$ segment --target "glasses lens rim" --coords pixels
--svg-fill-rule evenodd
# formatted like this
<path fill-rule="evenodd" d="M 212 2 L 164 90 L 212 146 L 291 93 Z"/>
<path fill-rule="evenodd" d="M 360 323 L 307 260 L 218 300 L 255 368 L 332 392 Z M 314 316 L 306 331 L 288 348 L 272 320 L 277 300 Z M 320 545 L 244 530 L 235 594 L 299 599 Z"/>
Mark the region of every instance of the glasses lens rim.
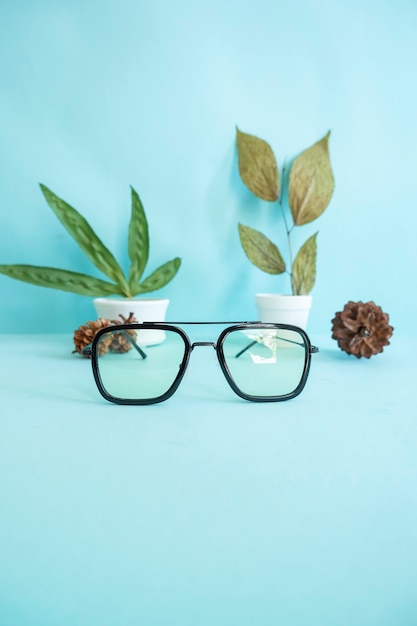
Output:
<path fill-rule="evenodd" d="M 304 388 L 308 377 L 311 361 L 311 342 L 305 330 L 299 327 L 293 325 L 278 323 L 261 323 L 252 322 L 233 325 L 223 330 L 219 337 L 217 347 L 217 351 L 219 362 L 225 377 L 230 386 L 237 395 L 246 400 L 257 402 L 277 402 L 289 400 L 294 398 L 300 394 Z M 224 350 L 224 344 L 228 336 L 234 332 L 239 331 L 252 330 L 250 329 L 281 330 L 287 330 L 297 332 L 303 339 L 305 352 L 303 369 L 299 383 L 294 390 L 288 393 L 270 396 L 251 394 L 242 391 L 235 381 L 231 372 L 227 364 L 227 359 Z"/>
<path fill-rule="evenodd" d="M 116 404 L 135 405 L 145 405 L 163 402 L 174 394 L 181 382 L 187 368 L 193 346 L 186 332 L 176 323 L 154 322 L 135 323 L 114 325 L 100 329 L 96 334 L 91 345 L 91 361 L 94 378 L 100 394 L 107 400 Z M 312 348 L 310 340 L 305 330 L 297 326 L 279 323 L 247 322 L 230 323 L 220 334 L 216 343 L 217 358 L 227 382 L 234 392 L 243 399 L 256 402 L 278 402 L 294 398 L 300 394 L 304 388 L 309 374 Z M 101 379 L 98 362 L 98 346 L 101 338 L 105 333 L 131 329 L 142 330 L 159 330 L 173 332 L 181 336 L 184 342 L 184 355 L 174 382 L 166 392 L 157 397 L 135 399 L 115 397 L 107 391 Z M 249 394 L 241 390 L 234 380 L 233 376 L 228 367 L 223 347 L 226 339 L 231 332 L 250 330 L 252 329 L 266 329 L 291 330 L 297 332 L 303 339 L 305 351 L 304 365 L 300 382 L 294 390 L 286 394 L 271 396 Z"/>
<path fill-rule="evenodd" d="M 158 323 L 137 323 L 113 325 L 100 329 L 95 336 L 92 343 L 91 356 L 91 361 L 94 378 L 98 389 L 101 395 L 107 400 L 115 404 L 128 405 L 146 405 L 159 403 L 165 401 L 173 395 L 180 384 L 187 368 L 191 349 L 191 343 L 186 333 L 179 327 L 157 322 Z M 184 354 L 175 378 L 168 390 L 162 394 L 148 398 L 123 398 L 115 396 L 108 392 L 103 382 L 100 372 L 98 347 L 101 337 L 107 333 L 112 332 L 117 332 L 125 330 L 156 330 L 174 332 L 184 340 Z"/>

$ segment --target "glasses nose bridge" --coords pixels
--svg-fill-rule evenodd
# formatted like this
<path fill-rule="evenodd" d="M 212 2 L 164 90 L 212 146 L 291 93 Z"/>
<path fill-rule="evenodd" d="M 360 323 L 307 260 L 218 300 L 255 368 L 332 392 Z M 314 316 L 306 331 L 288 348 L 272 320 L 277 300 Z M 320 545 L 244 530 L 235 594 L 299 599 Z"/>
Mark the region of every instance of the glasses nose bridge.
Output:
<path fill-rule="evenodd" d="M 196 341 L 191 344 L 191 351 L 194 350 L 195 347 L 212 347 L 216 352 L 217 350 L 217 344 L 216 342 L 206 341 Z"/>

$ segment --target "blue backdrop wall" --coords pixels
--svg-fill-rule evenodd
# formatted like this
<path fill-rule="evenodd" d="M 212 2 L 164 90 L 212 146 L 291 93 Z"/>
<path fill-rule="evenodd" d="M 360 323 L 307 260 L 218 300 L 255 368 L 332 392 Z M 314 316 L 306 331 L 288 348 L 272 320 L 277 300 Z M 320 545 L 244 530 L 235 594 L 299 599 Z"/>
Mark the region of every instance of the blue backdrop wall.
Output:
<path fill-rule="evenodd" d="M 131 184 L 139 191 L 149 218 L 151 237 L 150 270 L 177 254 L 184 260 L 179 274 L 171 284 L 154 295 L 171 297 L 169 319 L 255 318 L 254 292 L 289 290 L 285 277 L 267 276 L 249 264 L 241 249 L 236 228 L 239 221 L 264 231 L 279 244 L 283 226 L 273 207 L 250 196 L 238 177 L 234 127 L 269 140 L 282 166 L 283 158 L 292 158 L 331 130 L 330 151 L 337 185 L 330 207 L 317 223 L 304 227 L 300 241 L 318 229 L 318 270 L 310 332 L 330 332 L 330 319 L 350 299 L 373 300 L 388 312 L 397 332 L 412 330 L 417 312 L 414 286 L 417 263 L 414 241 L 417 224 L 415 175 L 417 91 L 415 77 L 417 5 L 413 0 L 338 1 L 298 0 L 289 3 L 272 0 L 177 0 L 126 0 L 0 1 L 0 263 L 31 263 L 96 273 L 45 204 L 37 183 L 42 182 L 81 211 L 121 262 L 127 266 L 126 240 Z M 0 330 L 8 332 L 68 332 L 95 315 L 89 298 L 32 286 L 0 276 Z"/>

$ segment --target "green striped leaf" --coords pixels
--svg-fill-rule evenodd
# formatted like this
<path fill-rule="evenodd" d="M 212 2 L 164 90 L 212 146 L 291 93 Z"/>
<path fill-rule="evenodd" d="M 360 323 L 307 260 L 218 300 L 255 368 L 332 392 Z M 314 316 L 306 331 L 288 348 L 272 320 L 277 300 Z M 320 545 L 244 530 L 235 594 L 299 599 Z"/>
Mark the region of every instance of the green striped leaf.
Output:
<path fill-rule="evenodd" d="M 45 186 L 41 184 L 40 186 L 43 194 L 48 204 L 58 218 L 83 251 L 99 270 L 119 285 L 120 291 L 125 296 L 129 296 L 129 290 L 127 282 L 124 276 L 123 271 L 115 258 L 98 237 L 83 216 L 77 211 Z"/>
<path fill-rule="evenodd" d="M 91 297 L 106 296 L 115 294 L 122 295 L 119 286 L 87 275 L 70 271 L 46 267 L 27 265 L 0 265 L 0 273 L 15 279 L 31 284 L 70 292 Z"/>
<path fill-rule="evenodd" d="M 132 196 L 132 203 L 131 218 L 129 226 L 128 239 L 128 252 L 131 263 L 129 273 L 129 288 L 132 293 L 140 280 L 147 264 L 149 253 L 149 239 L 148 224 L 143 206 L 138 194 L 133 188 L 131 188 Z"/>
<path fill-rule="evenodd" d="M 180 258 L 177 257 L 161 266 L 141 283 L 137 285 L 133 291 L 133 295 L 150 292 L 160 289 L 173 279 L 179 269 L 181 262 Z"/>

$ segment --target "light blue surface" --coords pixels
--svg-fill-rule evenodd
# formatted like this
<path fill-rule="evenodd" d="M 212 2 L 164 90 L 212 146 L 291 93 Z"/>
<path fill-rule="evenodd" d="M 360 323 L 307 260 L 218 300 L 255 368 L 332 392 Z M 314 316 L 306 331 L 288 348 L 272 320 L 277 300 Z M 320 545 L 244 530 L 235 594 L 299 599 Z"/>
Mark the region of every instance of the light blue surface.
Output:
<path fill-rule="evenodd" d="M 409 626 L 417 620 L 416 578 L 417 574 L 417 410 L 414 396 L 416 337 L 396 337 L 383 353 L 367 361 L 347 357 L 327 337 L 311 336 L 322 351 L 314 356 L 310 378 L 301 397 L 285 403 L 260 405 L 240 400 L 228 387 L 210 347 L 193 351 L 188 374 L 175 396 L 164 404 L 145 407 L 121 407 L 104 402 L 95 388 L 89 362 L 71 354 L 72 336 L 0 336 L 0 391 L 2 406 L 0 425 L 0 623 L 9 626 L 159 626 L 163 625 L 242 626 L 284 624 L 288 626 Z"/>
<path fill-rule="evenodd" d="M 402 300 L 417 269 L 414 240 L 417 225 L 415 172 L 417 91 L 415 77 L 417 5 L 413 0 L 342 0 L 338 1 L 298 0 L 291 2 L 235 0 L 155 0 L 70 0 L 0 1 L 0 263 L 35 263 L 94 273 L 50 211 L 37 186 L 41 181 L 80 210 L 124 265 L 128 265 L 125 241 L 130 208 L 130 183 L 140 192 L 151 224 L 151 254 L 149 270 L 179 254 L 184 264 L 176 280 L 159 294 L 171 297 L 170 319 L 252 319 L 254 315 L 253 293 L 288 290 L 288 280 L 265 275 L 249 264 L 240 247 L 236 226 L 239 221 L 262 230 L 279 243 L 283 226 L 269 206 L 252 198 L 238 178 L 235 148 L 235 126 L 269 140 L 281 165 L 331 130 L 330 150 L 337 185 L 329 210 L 315 223 L 300 230 L 296 247 L 318 228 L 318 274 L 310 329 L 327 333 L 331 316 L 349 300 L 373 300 L 391 315 L 393 325 L 407 332 L 416 325 L 417 299 Z M 28 286 L 0 276 L 0 298 L 9 305 L 0 309 L 0 327 L 8 332 L 70 332 L 94 315 L 90 299 Z"/>

